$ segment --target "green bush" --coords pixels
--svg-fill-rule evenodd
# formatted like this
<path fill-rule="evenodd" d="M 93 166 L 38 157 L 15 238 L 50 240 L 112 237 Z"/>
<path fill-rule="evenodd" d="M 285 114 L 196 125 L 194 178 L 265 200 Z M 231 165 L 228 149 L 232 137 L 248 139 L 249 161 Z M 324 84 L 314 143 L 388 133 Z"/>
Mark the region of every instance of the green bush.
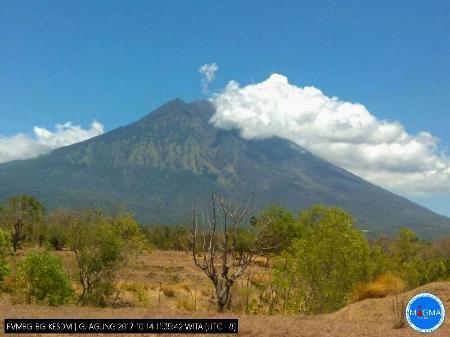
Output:
<path fill-rule="evenodd" d="M 148 243 L 154 247 L 160 250 L 173 250 L 182 251 L 186 249 L 183 243 L 183 238 L 187 235 L 187 231 L 185 227 L 181 226 L 176 226 L 172 227 L 159 225 L 155 225 L 146 229 L 145 232 L 147 239 Z"/>
<path fill-rule="evenodd" d="M 46 236 L 47 242 L 56 250 L 61 250 L 68 245 L 70 228 L 75 220 L 75 212 L 69 209 L 56 209 L 49 215 L 48 220 Z"/>
<path fill-rule="evenodd" d="M 74 298 L 75 293 L 73 289 L 68 275 L 64 269 L 59 257 L 47 251 L 37 251 L 28 253 L 23 260 L 19 262 L 16 273 L 14 276 L 14 294 L 16 300 L 23 301 L 30 304 L 34 302 L 40 304 L 55 305 L 59 305 L 71 302 Z"/>
<path fill-rule="evenodd" d="M 340 308 L 346 304 L 351 291 L 357 283 L 367 280 L 370 271 L 369 260 L 369 246 L 361 231 L 352 228 L 353 220 L 345 211 L 334 207 L 316 206 L 302 213 L 299 217 L 299 221 L 305 229 L 302 238 L 295 240 L 290 250 L 294 258 L 293 266 L 290 270 L 298 277 L 302 288 L 302 293 L 306 311 L 313 313 L 330 312 Z"/>
<path fill-rule="evenodd" d="M 86 210 L 77 215 L 77 219 L 71 229 L 69 237 L 70 248 L 75 254 L 79 272 L 79 278 L 82 288 L 82 292 L 79 298 L 79 303 L 105 306 L 116 289 L 118 275 L 123 272 L 126 266 L 132 264 L 136 254 L 145 248 L 144 237 L 139 226 L 132 216 L 125 214 L 119 214 L 111 219 L 104 216 L 99 210 Z"/>
<path fill-rule="evenodd" d="M 273 267 L 271 273 L 272 279 L 272 283 L 275 288 L 278 295 L 278 312 L 286 314 L 286 313 L 291 314 L 306 311 L 301 280 L 295 272 L 296 264 L 297 262 L 295 257 L 291 254 L 287 252 L 284 252 L 273 260 Z"/>
<path fill-rule="evenodd" d="M 80 279 L 83 290 L 79 300 L 82 304 L 86 304 L 90 303 L 96 305 L 105 306 L 108 298 L 114 291 L 114 281 L 123 261 L 125 257 L 123 254 L 124 244 L 120 237 L 110 224 L 106 223 L 98 223 L 89 228 L 86 227 L 79 232 L 78 242 L 72 245 L 72 250 L 75 252 L 80 272 Z"/>
<path fill-rule="evenodd" d="M 446 252 L 439 248 L 437 244 L 433 245 L 421 240 L 410 229 L 402 228 L 398 233 L 396 238 L 392 242 L 389 248 L 389 252 L 394 266 L 393 271 L 407 282 L 408 288 L 414 288 L 430 282 L 446 279 L 449 274 L 449 269 L 447 263 L 448 256 L 446 256 Z"/>
<path fill-rule="evenodd" d="M 48 227 L 47 238 L 48 241 L 55 250 L 61 250 L 67 245 L 68 239 L 68 234 L 66 229 L 65 229 L 61 226 L 55 224 Z"/>
<path fill-rule="evenodd" d="M 24 241 L 32 242 L 34 240 L 42 244 L 45 236 L 45 226 L 44 222 L 45 208 L 36 198 L 26 195 L 17 195 L 9 198 L 3 210 L 5 220 L 12 228 L 12 246 L 15 253 L 22 245 Z"/>
<path fill-rule="evenodd" d="M 6 256 L 10 253 L 11 247 L 11 237 L 9 232 L 1 228 L 0 229 L 0 282 L 3 281 L 4 277 L 8 275 L 10 272 L 10 268 L 6 261 Z"/>
<path fill-rule="evenodd" d="M 294 215 L 288 210 L 279 205 L 273 204 L 262 210 L 254 220 L 253 225 L 257 227 L 262 223 L 268 223 L 268 231 L 271 238 L 270 242 L 268 244 L 271 248 L 268 252 L 278 254 L 292 245 L 293 240 L 300 237 L 302 232 L 302 227 L 300 223 L 294 221 Z"/>

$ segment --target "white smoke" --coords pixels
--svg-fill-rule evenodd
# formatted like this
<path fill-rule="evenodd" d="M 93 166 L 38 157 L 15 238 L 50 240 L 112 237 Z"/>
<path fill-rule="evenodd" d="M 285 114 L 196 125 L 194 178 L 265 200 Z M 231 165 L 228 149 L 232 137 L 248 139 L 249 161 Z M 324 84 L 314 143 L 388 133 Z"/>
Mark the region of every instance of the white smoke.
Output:
<path fill-rule="evenodd" d="M 368 111 L 364 105 L 340 100 L 336 97 L 328 97 L 315 87 L 298 87 L 288 83 L 287 77 L 274 73 L 266 81 L 241 87 L 237 82 L 231 81 L 221 93 L 213 95 L 212 101 L 217 109 L 210 122 L 217 127 L 225 129 L 239 129 L 242 137 L 249 139 L 277 136 L 291 140 L 315 154 L 362 177 L 378 185 L 400 192 L 411 194 L 442 192 L 450 193 L 450 156 L 439 152 L 437 146 L 438 140 L 427 132 L 421 132 L 415 135 L 408 134 L 399 122 L 392 122 L 378 119 Z"/>
<path fill-rule="evenodd" d="M 0 136 L 0 163 L 8 162 L 13 160 L 33 158 L 49 152 L 56 148 L 73 144 L 93 137 L 102 134 L 104 131 L 103 125 L 96 121 L 93 121 L 89 129 L 84 129 L 80 126 L 74 125 L 70 122 L 55 125 L 56 131 L 52 132 L 47 129 L 35 126 L 33 130 L 34 132 L 33 137 L 22 133 L 9 137 L 4 137 Z"/>
<path fill-rule="evenodd" d="M 207 94 L 209 90 L 208 86 L 215 78 L 216 71 L 218 70 L 218 67 L 216 63 L 212 63 L 210 64 L 206 64 L 202 65 L 199 69 L 199 73 L 203 75 L 202 80 L 202 89 L 203 93 Z"/>

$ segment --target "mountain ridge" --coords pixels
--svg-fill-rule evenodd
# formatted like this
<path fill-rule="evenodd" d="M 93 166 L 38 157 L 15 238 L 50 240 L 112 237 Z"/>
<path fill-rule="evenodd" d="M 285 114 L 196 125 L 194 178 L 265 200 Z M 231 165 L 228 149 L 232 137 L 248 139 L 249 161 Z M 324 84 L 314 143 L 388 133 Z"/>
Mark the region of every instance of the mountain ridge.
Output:
<path fill-rule="evenodd" d="M 255 207 L 259 208 L 270 203 L 278 203 L 296 211 L 316 203 L 321 203 L 340 206 L 354 214 L 360 228 L 391 234 L 403 226 L 409 227 L 427 238 L 449 233 L 450 219 L 435 213 L 402 197 L 398 196 L 320 158 L 288 140 L 275 137 L 270 139 L 248 140 L 241 138 L 237 130 L 223 130 L 214 128 L 209 122 L 215 108 L 209 101 L 196 101 L 187 103 L 178 98 L 166 103 L 135 122 L 79 143 L 57 149 L 46 155 L 33 159 L 0 164 L 0 199 L 13 194 L 25 193 L 35 195 L 51 208 L 93 206 L 109 209 L 122 205 L 137 215 L 141 222 L 172 224 L 188 221 L 194 201 L 203 200 L 213 191 L 242 200 L 255 199 Z"/>

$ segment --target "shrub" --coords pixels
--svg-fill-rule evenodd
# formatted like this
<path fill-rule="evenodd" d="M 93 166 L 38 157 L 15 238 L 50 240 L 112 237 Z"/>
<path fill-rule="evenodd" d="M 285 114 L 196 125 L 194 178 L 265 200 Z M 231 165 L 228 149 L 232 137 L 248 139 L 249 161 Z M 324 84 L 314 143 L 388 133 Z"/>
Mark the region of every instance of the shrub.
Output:
<path fill-rule="evenodd" d="M 136 305 L 142 307 L 151 307 L 151 305 L 147 297 L 148 286 L 146 284 L 138 282 L 130 282 L 122 284 L 120 287 L 119 286 L 120 290 L 125 291 L 129 293 L 133 296 L 134 300 L 134 305 Z"/>
<path fill-rule="evenodd" d="M 302 285 L 301 281 L 295 271 L 297 261 L 293 255 L 285 252 L 274 259 L 273 268 L 271 272 L 272 276 L 272 282 L 278 294 L 278 311 L 286 314 L 306 311 L 304 300 Z"/>
<path fill-rule="evenodd" d="M 66 245 L 68 241 L 68 231 L 61 226 L 56 224 L 54 224 L 48 227 L 47 239 L 48 241 L 54 249 L 59 251 L 63 249 Z"/>
<path fill-rule="evenodd" d="M 182 251 L 186 249 L 185 245 L 183 242 L 182 238 L 186 236 L 187 232 L 185 226 L 176 226 L 172 227 L 159 225 L 155 225 L 150 227 L 145 231 L 149 244 L 158 249 L 159 250 L 173 250 Z"/>
<path fill-rule="evenodd" d="M 70 236 L 71 242 L 70 241 L 71 249 L 75 254 L 79 271 L 79 277 L 82 288 L 82 292 L 79 298 L 80 304 L 91 304 L 103 306 L 114 291 L 114 281 L 124 259 L 122 252 L 124 244 L 120 237 L 111 224 L 105 222 L 101 214 L 94 211 L 80 214 L 80 221 L 77 221 L 77 225 L 72 228 L 72 232 Z"/>
<path fill-rule="evenodd" d="M 443 249 L 445 247 L 439 247 L 439 243 L 433 245 L 419 239 L 411 230 L 403 228 L 399 232 L 396 238 L 392 243 L 390 247 L 391 258 L 394 264 L 393 270 L 397 273 L 406 281 L 408 288 L 413 288 L 434 281 L 447 278 L 449 273 L 447 262 L 448 257 Z"/>
<path fill-rule="evenodd" d="M 231 305 L 230 310 L 233 312 L 250 314 L 253 313 L 258 313 L 258 309 L 256 303 L 252 301 L 255 292 L 252 286 L 243 284 L 243 285 L 238 286 L 233 289 Z M 204 296 L 210 295 L 205 292 Z"/>
<path fill-rule="evenodd" d="M 68 209 L 56 209 L 49 215 L 48 222 L 46 237 L 48 242 L 52 245 L 55 250 L 62 250 L 68 244 L 69 238 L 70 228 L 73 224 L 77 214 L 73 211 Z"/>
<path fill-rule="evenodd" d="M 9 233 L 5 230 L 1 228 L 0 229 L 0 282 L 9 274 L 10 270 L 10 268 L 6 261 L 6 257 L 9 253 L 11 248 L 10 245 L 11 241 L 11 237 Z"/>
<path fill-rule="evenodd" d="M 405 282 L 400 278 L 396 276 L 391 273 L 384 273 L 371 282 L 359 284 L 355 289 L 350 299 L 354 302 L 363 300 L 369 298 L 380 298 L 406 290 L 405 289 Z"/>
<path fill-rule="evenodd" d="M 134 261 L 135 255 L 145 247 L 144 238 L 137 223 L 132 216 L 125 214 L 120 214 L 110 218 L 105 217 L 99 210 L 85 210 L 76 215 L 74 223 L 71 227 L 69 239 L 70 248 L 75 254 L 79 272 L 79 278 L 82 288 L 82 292 L 79 298 L 79 303 L 105 306 L 116 288 L 117 276 L 124 271 L 125 267 Z"/>
<path fill-rule="evenodd" d="M 278 254 L 289 247 L 294 239 L 299 238 L 302 232 L 302 227 L 300 223 L 294 221 L 293 214 L 288 210 L 277 204 L 272 204 L 261 211 L 255 219 L 254 225 L 258 227 L 260 223 L 269 223 L 268 228 L 271 239 L 268 243 L 271 248 L 268 252 Z"/>
<path fill-rule="evenodd" d="M 34 197 L 26 195 L 20 195 L 9 198 L 3 212 L 5 215 L 7 221 L 12 227 L 12 246 L 15 253 L 21 246 L 25 240 L 31 241 L 34 239 L 38 239 L 40 244 L 42 244 L 44 239 L 45 233 L 43 219 L 45 212 L 43 205 Z"/>
<path fill-rule="evenodd" d="M 352 227 L 353 219 L 345 211 L 334 207 L 316 206 L 300 215 L 299 220 L 305 229 L 301 239 L 295 240 L 291 250 L 294 257 L 294 265 L 290 272 L 296 274 L 302 284 L 303 296 L 307 311 L 313 313 L 330 312 L 340 308 L 347 303 L 349 294 L 357 283 L 365 281 L 369 275 L 370 268 L 368 260 L 369 254 L 369 246 L 362 233 Z"/>
<path fill-rule="evenodd" d="M 14 276 L 14 294 L 16 299 L 20 299 L 30 304 L 34 301 L 39 304 L 59 305 L 71 302 L 74 298 L 75 293 L 73 289 L 68 275 L 64 269 L 60 259 L 56 256 L 47 251 L 30 252 L 18 265 L 16 274 Z"/>

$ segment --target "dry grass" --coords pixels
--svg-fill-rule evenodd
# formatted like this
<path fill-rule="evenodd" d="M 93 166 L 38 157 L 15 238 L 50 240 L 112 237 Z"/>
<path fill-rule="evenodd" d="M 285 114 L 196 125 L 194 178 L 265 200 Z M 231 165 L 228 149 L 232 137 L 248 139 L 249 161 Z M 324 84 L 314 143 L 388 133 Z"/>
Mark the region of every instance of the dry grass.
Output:
<path fill-rule="evenodd" d="M 261 286 L 268 284 L 270 282 L 270 278 L 268 274 L 258 273 L 252 273 L 249 278 L 250 282 L 254 285 Z"/>
<path fill-rule="evenodd" d="M 162 293 L 167 297 L 175 297 L 175 293 L 176 291 L 174 287 L 170 286 L 162 286 L 161 289 Z"/>
<path fill-rule="evenodd" d="M 239 336 L 252 337 L 282 337 L 287 336 L 310 337 L 354 337 L 358 336 L 377 337 L 394 337 L 417 336 L 417 333 L 408 327 L 401 329 L 393 329 L 394 320 L 391 311 L 393 296 L 382 298 L 364 300 L 354 303 L 331 315 L 309 316 L 274 316 L 231 314 L 220 315 L 214 312 L 214 307 L 210 302 L 212 288 L 208 279 L 192 263 L 191 256 L 182 252 L 162 252 L 156 251 L 149 255 L 138 256 L 138 269 L 130 268 L 131 278 L 122 281 L 126 288 L 123 297 L 126 306 L 101 308 L 75 306 L 47 307 L 32 305 L 12 305 L 7 295 L 0 298 L 0 331 L 3 331 L 3 319 L 8 318 L 186 318 L 211 318 L 215 317 L 239 319 Z M 440 297 L 447 308 L 450 308 L 450 282 L 440 282 L 427 285 L 404 294 L 407 300 L 419 292 L 430 292 Z M 438 337 L 450 336 L 450 320 L 446 319 L 443 325 L 432 335 Z M 60 252 L 66 265 L 73 262 L 71 254 L 67 252 Z M 175 297 L 166 297 L 162 292 L 163 287 L 171 287 L 175 294 Z M 158 304 L 159 282 L 161 282 L 161 302 Z M 148 306 L 138 302 L 144 298 L 148 301 Z M 197 304 L 194 305 L 193 293 Z M 174 273 L 178 274 L 175 282 Z"/>
<path fill-rule="evenodd" d="M 405 327 L 406 323 L 406 310 L 407 300 L 404 294 L 395 294 L 392 299 L 392 313 L 393 327 L 396 329 L 400 329 Z"/>
<path fill-rule="evenodd" d="M 187 292 L 190 292 L 191 290 L 191 288 L 189 284 L 183 283 L 179 285 L 179 288 Z"/>
<path fill-rule="evenodd" d="M 177 308 L 183 311 L 192 312 L 196 310 L 195 304 L 191 298 L 186 296 L 177 300 Z"/>
<path fill-rule="evenodd" d="M 372 282 L 365 283 L 357 286 L 354 292 L 351 297 L 352 302 L 360 301 L 365 299 L 372 298 L 380 298 L 400 292 L 403 292 L 405 289 L 405 282 L 400 278 L 390 273 L 381 274 L 377 279 Z"/>
<path fill-rule="evenodd" d="M 339 311 L 331 315 L 335 318 L 341 320 L 354 320 L 372 322 L 379 322 L 381 315 L 383 320 L 388 320 L 391 311 L 392 301 L 396 295 L 391 295 L 384 298 L 373 299 L 368 299 L 355 303 L 349 305 L 343 308 Z M 450 304 L 450 282 L 434 282 L 398 295 L 404 296 L 408 300 L 418 293 L 425 292 L 429 292 L 434 294 L 442 300 L 446 308 L 449 308 Z M 449 323 L 447 323 L 447 327 L 450 328 Z"/>
<path fill-rule="evenodd" d="M 187 313 L 184 309 L 180 311 L 162 312 L 154 308 L 149 309 L 132 307 L 115 309 L 111 308 L 100 308 L 69 306 L 65 306 L 57 308 L 19 305 L 11 306 L 5 297 L 0 302 L 0 331 L 3 331 L 3 318 L 10 318 L 132 318 L 239 318 L 239 336 L 252 337 L 283 337 L 288 336 L 307 337 L 414 337 L 418 334 L 408 327 L 404 329 L 394 329 L 387 315 L 382 311 L 389 311 L 390 298 L 378 299 L 370 299 L 350 305 L 336 314 L 309 317 L 287 316 L 268 316 L 221 314 L 203 312 L 191 312 Z M 450 303 L 450 285 L 446 283 L 438 283 L 426 289 L 420 289 L 416 291 L 430 290 L 444 300 L 447 307 Z M 447 319 L 443 325 L 432 335 L 438 337 L 450 336 L 450 325 Z M 376 312 L 381 308 L 381 314 L 377 316 Z M 107 336 L 126 336 L 121 334 Z M 170 336 L 185 336 L 183 335 L 166 335 Z"/>

